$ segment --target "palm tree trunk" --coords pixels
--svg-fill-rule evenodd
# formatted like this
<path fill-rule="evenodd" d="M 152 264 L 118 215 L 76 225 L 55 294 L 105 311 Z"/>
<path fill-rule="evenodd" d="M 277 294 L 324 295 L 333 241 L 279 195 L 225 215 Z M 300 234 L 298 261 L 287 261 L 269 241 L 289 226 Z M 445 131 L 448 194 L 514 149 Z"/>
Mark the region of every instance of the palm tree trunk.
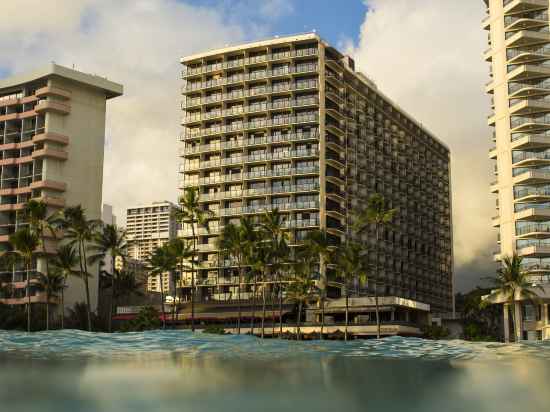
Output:
<path fill-rule="evenodd" d="M 46 292 L 46 331 L 49 331 L 49 322 L 50 316 L 49 306 L 50 294 L 47 289 Z M 48 283 L 47 287 L 48 289 L 50 286 Z M 49 280 L 48 281 L 49 283 Z"/>
<path fill-rule="evenodd" d="M 109 325 L 109 332 L 110 334 L 113 330 L 113 318 L 115 302 L 116 285 L 115 272 L 115 257 L 111 255 L 111 274 L 112 278 L 111 283 L 111 298 L 109 302 L 109 322 L 106 323 Z"/>
<path fill-rule="evenodd" d="M 160 277 L 160 283 L 161 303 L 161 312 L 163 329 L 166 329 L 165 310 L 165 302 L 163 284 L 163 275 L 161 272 Z"/>
<path fill-rule="evenodd" d="M 85 246 L 83 241 L 79 241 L 79 246 L 80 264 L 85 286 L 86 299 L 87 315 L 87 328 L 90 333 L 92 330 L 91 314 L 90 295 L 89 286 L 87 264 L 86 259 Z"/>
<path fill-rule="evenodd" d="M 251 335 L 254 335 L 255 326 L 256 306 L 257 283 L 257 277 L 258 276 L 254 275 L 253 289 L 253 293 L 251 301 L 252 307 L 252 315 L 250 324 L 251 326 Z"/>
<path fill-rule="evenodd" d="M 321 297 L 321 319 L 320 336 L 320 340 L 323 340 L 323 336 L 325 323 L 325 300 L 324 291 L 321 291 L 322 296 Z"/>
<path fill-rule="evenodd" d="M 348 334 L 349 316 L 349 296 L 347 288 L 346 287 L 345 306 L 345 341 L 348 341 Z"/>
<path fill-rule="evenodd" d="M 27 332 L 31 332 L 31 305 L 30 284 L 30 266 L 31 266 L 30 262 L 27 262 L 27 272 L 26 276 L 27 284 L 26 282 L 27 304 Z"/>
<path fill-rule="evenodd" d="M 283 288 L 282 290 L 283 284 L 281 276 L 279 279 L 278 302 L 279 300 L 279 338 L 282 338 L 283 330 Z"/>
<path fill-rule="evenodd" d="M 380 318 L 379 314 L 378 295 L 378 260 L 379 238 L 379 225 L 377 222 L 376 227 L 376 238 L 377 252 L 375 270 L 375 309 L 376 315 L 377 335 L 377 339 L 380 339 Z"/>
<path fill-rule="evenodd" d="M 241 327 L 241 317 L 242 313 L 241 302 L 241 289 L 243 274 L 243 268 L 239 266 L 239 283 L 237 292 L 238 296 L 237 295 L 238 303 L 238 307 L 237 328 L 237 334 L 240 335 Z"/>
<path fill-rule="evenodd" d="M 301 316 L 302 308 L 302 302 L 300 302 L 298 306 L 297 321 L 296 325 L 298 326 L 296 328 L 297 334 L 296 340 L 301 340 L 300 329 Z"/>
<path fill-rule="evenodd" d="M 65 308 L 64 299 L 64 295 L 65 281 L 66 283 L 65 277 L 63 281 L 63 286 L 61 292 L 61 311 L 62 309 L 61 318 L 61 329 L 64 329 L 64 314 Z"/>
<path fill-rule="evenodd" d="M 195 234 L 194 218 L 192 219 L 191 224 L 193 243 L 193 255 L 191 261 L 191 331 L 194 332 L 195 330 L 194 317 L 195 319 L 195 257 L 197 257 L 197 240 Z"/>
<path fill-rule="evenodd" d="M 261 339 L 264 339 L 265 327 L 266 304 L 265 288 L 265 282 L 262 288 L 262 311 L 261 330 Z"/>

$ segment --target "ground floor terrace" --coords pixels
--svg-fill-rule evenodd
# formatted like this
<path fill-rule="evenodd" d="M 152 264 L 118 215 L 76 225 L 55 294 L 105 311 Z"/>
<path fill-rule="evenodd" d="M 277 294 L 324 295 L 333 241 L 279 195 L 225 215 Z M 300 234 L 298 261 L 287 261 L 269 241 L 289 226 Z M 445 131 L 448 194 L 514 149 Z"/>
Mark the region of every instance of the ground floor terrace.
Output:
<path fill-rule="evenodd" d="M 261 302 L 253 304 L 249 301 L 235 302 L 200 302 L 195 305 L 194 324 L 196 329 L 201 330 L 213 325 L 223 328 L 228 333 L 237 333 L 240 318 L 240 334 L 253 333 L 258 335 L 263 332 L 267 336 L 276 336 L 280 334 L 296 334 L 299 326 L 301 334 L 320 334 L 322 329 L 327 336 L 343 334 L 346 326 L 346 306 L 344 298 L 326 300 L 324 312 L 318 303 L 307 305 L 300 315 L 299 323 L 296 307 L 293 303 L 285 302 L 279 308 L 279 302 L 273 301 L 266 302 L 265 309 Z M 379 312 L 382 336 L 421 336 L 423 327 L 431 323 L 430 308 L 427 304 L 397 297 L 386 296 L 379 298 Z M 351 336 L 368 338 L 377 336 L 375 299 L 371 297 L 348 298 L 348 332 Z M 155 305 L 169 327 L 186 328 L 191 327 L 191 308 L 189 303 L 179 305 L 176 311 L 172 305 L 165 305 L 163 316 L 160 305 Z M 112 320 L 121 324 L 134 318 L 141 309 L 141 306 L 123 306 L 117 308 L 117 313 Z"/>

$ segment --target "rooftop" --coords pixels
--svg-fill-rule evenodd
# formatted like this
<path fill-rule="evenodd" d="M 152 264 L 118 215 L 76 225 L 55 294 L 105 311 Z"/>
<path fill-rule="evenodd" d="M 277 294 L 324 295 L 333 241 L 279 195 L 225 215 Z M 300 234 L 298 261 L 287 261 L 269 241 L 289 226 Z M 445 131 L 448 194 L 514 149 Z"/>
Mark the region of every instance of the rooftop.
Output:
<path fill-rule="evenodd" d="M 105 91 L 107 99 L 123 95 L 123 86 L 107 79 L 93 74 L 88 74 L 53 63 L 50 64 L 28 73 L 20 74 L 6 78 L 0 79 L 0 90 L 17 87 L 36 80 L 57 76 L 90 86 Z"/>

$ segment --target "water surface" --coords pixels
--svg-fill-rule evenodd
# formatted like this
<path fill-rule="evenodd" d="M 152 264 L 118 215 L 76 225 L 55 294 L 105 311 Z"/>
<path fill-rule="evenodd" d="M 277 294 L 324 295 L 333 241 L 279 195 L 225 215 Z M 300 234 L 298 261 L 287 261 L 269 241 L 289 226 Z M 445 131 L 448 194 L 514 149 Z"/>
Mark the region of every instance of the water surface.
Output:
<path fill-rule="evenodd" d="M 261 340 L 247 336 L 221 336 L 183 331 L 155 331 L 140 333 L 108 334 L 67 331 L 44 332 L 32 334 L 0 331 L 0 411 L 32 412 L 115 411 L 120 412 L 167 411 L 317 411 L 351 412 L 356 411 L 500 411 L 550 411 L 550 341 L 512 345 L 455 341 L 428 341 L 420 339 L 395 337 L 378 340 L 343 342 L 300 342 L 281 340 Z"/>

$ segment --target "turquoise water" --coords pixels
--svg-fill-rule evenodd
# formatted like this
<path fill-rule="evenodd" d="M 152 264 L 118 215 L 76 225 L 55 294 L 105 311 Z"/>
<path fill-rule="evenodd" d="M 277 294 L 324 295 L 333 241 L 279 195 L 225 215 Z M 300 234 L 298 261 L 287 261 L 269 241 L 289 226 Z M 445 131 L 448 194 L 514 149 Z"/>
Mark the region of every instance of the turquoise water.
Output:
<path fill-rule="evenodd" d="M 58 331 L 29 334 L 0 331 L 0 411 L 26 412 L 121 411 L 225 411 L 336 411 L 341 412 L 364 411 L 500 411 L 550 411 L 550 341 L 512 345 L 450 341 L 428 341 L 420 339 L 395 337 L 378 340 L 343 342 L 300 342 L 280 340 L 261 340 L 247 336 L 221 336 L 183 331 L 158 331 L 122 334 L 91 334 L 79 331 Z"/>

